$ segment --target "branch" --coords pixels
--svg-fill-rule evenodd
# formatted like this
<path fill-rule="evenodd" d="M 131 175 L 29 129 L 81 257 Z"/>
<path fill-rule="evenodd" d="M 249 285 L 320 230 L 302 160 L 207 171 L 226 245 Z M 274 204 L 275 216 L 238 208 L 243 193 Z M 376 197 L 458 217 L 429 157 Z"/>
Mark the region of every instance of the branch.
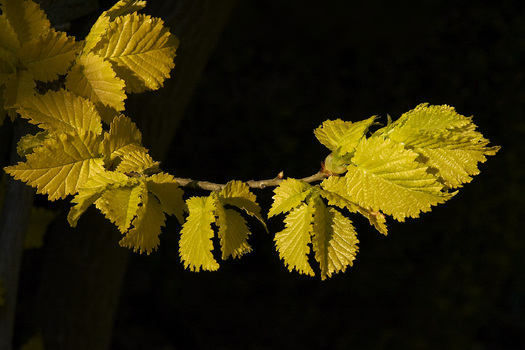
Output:
<path fill-rule="evenodd" d="M 205 190 L 210 191 L 219 191 L 223 189 L 227 184 L 219 184 L 206 181 L 202 181 L 189 179 L 185 178 L 174 178 L 181 186 L 186 187 Z M 284 176 L 283 172 L 280 172 L 275 179 L 259 180 L 252 180 L 245 182 L 249 187 L 259 189 L 263 189 L 267 187 L 273 187 L 277 186 L 284 180 Z M 309 183 L 322 180 L 331 175 L 324 170 L 320 170 L 319 172 L 313 175 L 300 179 L 301 180 Z"/>

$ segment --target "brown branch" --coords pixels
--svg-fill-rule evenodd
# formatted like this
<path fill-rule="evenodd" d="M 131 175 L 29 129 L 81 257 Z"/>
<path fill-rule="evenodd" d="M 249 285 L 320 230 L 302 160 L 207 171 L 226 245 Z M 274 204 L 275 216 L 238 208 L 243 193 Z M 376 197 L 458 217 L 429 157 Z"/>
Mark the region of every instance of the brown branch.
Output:
<path fill-rule="evenodd" d="M 181 186 L 186 187 L 205 190 L 210 191 L 219 191 L 223 189 L 227 184 L 220 184 L 207 181 L 202 181 L 184 178 L 174 178 Z M 259 189 L 263 189 L 267 187 L 274 187 L 279 185 L 284 179 L 282 171 L 277 177 L 273 179 L 261 180 L 251 180 L 245 182 L 249 187 Z M 330 175 L 323 170 L 322 170 L 317 173 L 312 175 L 298 180 L 304 181 L 310 183 L 323 180 Z"/>

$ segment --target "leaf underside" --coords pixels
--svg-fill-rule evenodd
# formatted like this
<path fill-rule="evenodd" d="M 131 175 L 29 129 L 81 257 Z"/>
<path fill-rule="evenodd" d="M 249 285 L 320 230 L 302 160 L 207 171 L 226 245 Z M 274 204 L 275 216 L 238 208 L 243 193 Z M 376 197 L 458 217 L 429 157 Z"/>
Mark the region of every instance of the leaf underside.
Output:
<path fill-rule="evenodd" d="M 212 240 L 214 233 L 211 224 L 216 221 L 214 213 L 216 206 L 215 200 L 211 197 L 192 197 L 186 201 L 188 207 L 189 215 L 181 231 L 181 236 L 179 246 L 179 253 L 185 267 L 196 272 L 203 270 L 213 271 L 218 269 L 219 265 L 214 258 L 212 253 L 213 247 Z"/>

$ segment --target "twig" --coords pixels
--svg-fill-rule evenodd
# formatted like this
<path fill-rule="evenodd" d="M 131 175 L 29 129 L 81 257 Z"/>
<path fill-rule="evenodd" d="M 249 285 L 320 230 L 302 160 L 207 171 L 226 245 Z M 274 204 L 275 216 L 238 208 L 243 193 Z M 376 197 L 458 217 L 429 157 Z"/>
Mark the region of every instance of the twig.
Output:
<path fill-rule="evenodd" d="M 227 184 L 221 184 L 184 178 L 174 178 L 181 186 L 186 187 L 205 190 L 212 191 L 219 191 L 223 189 Z M 274 187 L 279 185 L 284 180 L 284 176 L 282 172 L 278 174 L 278 176 L 273 179 L 261 180 L 251 180 L 245 182 L 249 187 L 259 189 L 263 189 L 267 187 Z M 313 175 L 300 179 L 301 180 L 309 183 L 317 181 L 321 181 L 329 176 L 323 169 L 317 173 Z"/>

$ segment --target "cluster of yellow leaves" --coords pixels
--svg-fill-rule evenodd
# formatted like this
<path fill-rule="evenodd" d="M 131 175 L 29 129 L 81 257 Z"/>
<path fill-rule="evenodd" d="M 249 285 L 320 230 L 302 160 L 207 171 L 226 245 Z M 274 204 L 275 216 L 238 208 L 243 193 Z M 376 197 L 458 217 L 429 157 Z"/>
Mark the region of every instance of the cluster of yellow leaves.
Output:
<path fill-rule="evenodd" d="M 169 72 L 174 66 L 173 59 L 179 43 L 177 38 L 172 35 L 160 19 L 135 13 L 146 5 L 146 1 L 122 0 L 100 16 L 83 43 L 76 42 L 74 38 L 52 28 L 45 14 L 36 3 L 29 0 L 1 0 L 0 34 L 0 103 L 14 119 L 16 110 L 24 99 L 30 99 L 35 94 L 36 82 L 50 82 L 66 74 L 65 85 L 69 91 L 91 100 L 97 107 L 104 121 L 109 124 L 115 115 L 123 111 L 126 92 L 139 92 L 158 89 L 169 76 Z M 0 119 L 0 126 L 5 116 L 3 110 Z"/>
<path fill-rule="evenodd" d="M 241 210 L 256 218 L 265 226 L 264 220 L 261 215 L 261 209 L 257 203 L 255 195 L 250 192 L 248 185 L 239 181 L 231 181 L 219 192 L 213 192 L 209 197 L 192 197 L 187 202 L 189 216 L 183 226 L 181 233 L 179 253 L 184 265 L 193 271 L 208 270 L 217 270 L 219 266 L 212 253 L 213 249 L 212 239 L 214 235 L 214 231 L 211 225 L 214 224 L 219 228 L 218 235 L 221 245 L 222 259 L 226 259 L 231 256 L 235 259 L 252 250 L 247 241 L 250 232 L 246 222 L 242 216 L 237 210 Z"/>
<path fill-rule="evenodd" d="M 451 198 L 456 192 L 448 192 L 472 180 L 471 176 L 479 173 L 477 163 L 485 161 L 487 155 L 494 155 L 500 147 L 487 147 L 488 141 L 478 132 L 471 119 L 457 113 L 452 107 L 421 104 L 386 126 L 367 136 L 369 128 L 375 123 L 376 117 L 353 123 L 340 120 L 327 120 L 314 132 L 319 141 L 332 151 L 325 163 L 325 170 L 332 175 L 315 186 L 293 179 L 285 180 L 275 189 L 274 202 L 268 216 L 286 213 L 285 228 L 275 236 L 277 250 L 290 270 L 295 269 L 301 273 L 312 275 L 315 273 L 307 261 L 311 246 L 320 265 L 321 279 L 343 270 L 354 261 L 358 241 L 351 223 L 335 207 L 364 215 L 379 232 L 386 235 L 385 214 L 403 222 L 406 217 L 418 217 L 420 213 L 431 210 L 432 206 L 442 203 Z"/>
<path fill-rule="evenodd" d="M 36 3 L 28 0 L 1 0 L 0 31 L 0 104 L 2 108 L 0 115 L 0 126 L 5 118 L 4 109 L 8 111 L 12 118 L 16 115 L 14 111 L 24 99 L 31 98 L 35 93 L 36 81 L 49 82 L 56 79 L 61 75 L 66 74 L 71 64 L 80 49 L 80 44 L 76 42 L 74 38 L 50 28 L 50 24 L 45 14 Z"/>
<path fill-rule="evenodd" d="M 477 163 L 485 161 L 487 155 L 494 155 L 500 147 L 486 147 L 489 142 L 477 130 L 471 119 L 460 115 L 450 106 L 430 106 L 423 104 L 404 114 L 400 118 L 366 137 L 367 126 L 371 124 L 371 119 L 355 123 L 337 121 L 327 121 L 315 131 L 316 137 L 332 151 L 331 165 L 344 168 L 337 184 L 330 184 L 330 190 L 363 207 L 390 215 L 397 220 L 402 221 L 407 217 L 418 217 L 420 212 L 430 211 L 431 207 L 449 199 L 456 193 L 448 191 L 472 180 L 472 175 L 479 173 Z"/>
<path fill-rule="evenodd" d="M 128 0 L 119 2 L 107 11 L 103 12 L 91 29 L 85 40 L 85 44 L 66 78 L 65 87 L 75 93 L 93 101 L 99 110 L 103 120 L 108 124 L 120 112 L 124 110 L 124 101 L 126 97 L 126 93 L 141 92 L 160 88 L 174 66 L 175 52 L 179 44 L 178 39 L 172 35 L 164 25 L 161 19 L 135 13 L 146 6 L 146 1 L 134 1 Z"/>
<path fill-rule="evenodd" d="M 0 16 L 0 84 L 2 88 L 4 107 L 39 127 L 41 132 L 23 137 L 18 144 L 19 154 L 25 156 L 27 160 L 5 168 L 7 173 L 37 189 L 37 193 L 46 194 L 50 201 L 74 195 L 72 207 L 68 219 L 73 227 L 92 203 L 125 234 L 120 244 L 148 254 L 158 246 L 158 237 L 166 215 L 175 215 L 182 223 L 184 203 L 181 190 L 172 175 L 160 172 L 157 164 L 142 145 L 140 132 L 132 121 L 120 113 L 124 108 L 125 92 L 140 92 L 161 87 L 172 68 L 178 41 L 163 25 L 161 20 L 135 13 L 145 6 L 145 1 L 122 0 L 101 15 L 84 42 L 79 43 L 64 33 L 54 31 L 38 5 L 30 1 L 0 0 L 2 12 Z M 36 81 L 47 82 L 55 80 L 64 75 L 65 87 L 40 94 L 35 91 Z M 107 132 L 103 127 L 103 122 L 110 125 Z"/>
<path fill-rule="evenodd" d="M 331 200 L 331 194 L 317 186 L 313 186 L 303 181 L 292 179 L 286 179 L 275 190 L 274 202 L 269 213 L 269 217 L 283 213 L 288 213 L 285 219 L 285 229 L 275 235 L 275 239 L 277 250 L 291 272 L 294 268 L 301 273 L 313 276 L 314 272 L 308 261 L 308 255 L 312 244 L 315 258 L 320 266 L 321 276 L 323 280 L 335 273 L 346 270 L 346 266 L 351 266 L 358 250 L 357 244 L 358 240 L 352 222 L 337 209 L 326 205 L 322 199 Z M 357 206 L 352 205 L 351 210 L 357 209 Z"/>

